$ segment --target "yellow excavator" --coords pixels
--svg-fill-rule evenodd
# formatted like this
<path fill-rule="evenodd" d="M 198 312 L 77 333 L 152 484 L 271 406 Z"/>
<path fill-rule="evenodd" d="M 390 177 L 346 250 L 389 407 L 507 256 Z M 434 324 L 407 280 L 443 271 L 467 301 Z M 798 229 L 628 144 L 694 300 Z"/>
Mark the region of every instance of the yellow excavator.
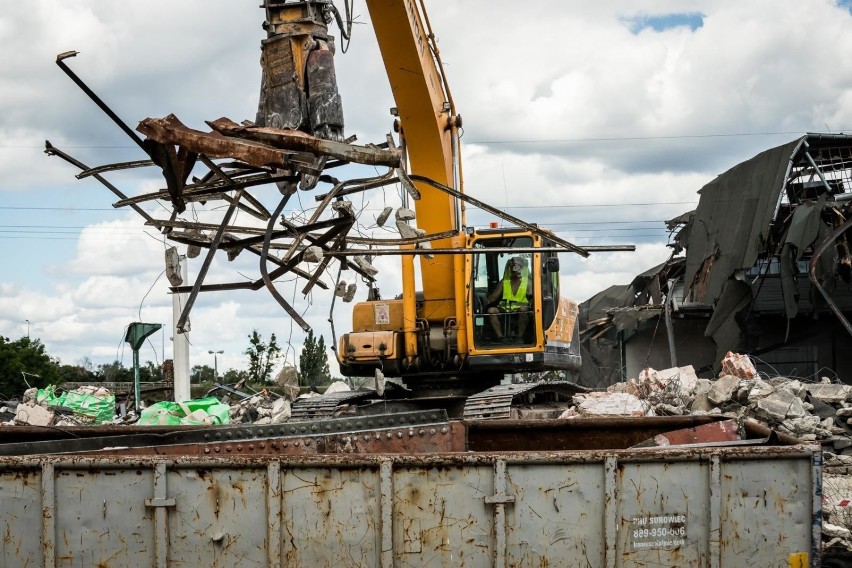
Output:
<path fill-rule="evenodd" d="M 147 139 L 143 140 L 117 117 L 64 63 L 77 52 L 60 53 L 56 63 L 137 143 L 150 159 L 90 168 L 48 144 L 46 152 L 63 157 L 85 171 L 79 176 L 100 176 L 101 172 L 156 165 L 162 169 L 167 188 L 129 198 L 101 177 L 97 178 L 121 199 L 115 206 L 131 206 L 171 240 L 208 251 L 192 287 L 173 284 L 172 291 L 189 294 L 175 327 L 185 332 L 191 307 L 200 292 L 266 288 L 305 332 L 311 328 L 276 289 L 275 280 L 288 273 L 307 279 L 304 295 L 319 284 L 332 257 L 370 283 L 367 299 L 354 306 L 351 331 L 331 340 L 343 375 L 375 378 L 380 401 L 410 399 L 429 405 L 436 398 L 464 403 L 465 414 L 477 397 L 484 408 L 521 392 L 537 396 L 545 391 L 505 384 L 505 375 L 556 370 L 570 383 L 581 366 L 577 304 L 560 296 L 558 253 L 567 251 L 587 256 L 592 247 L 580 248 L 550 232 L 464 194 L 460 139 L 461 118 L 456 109 L 422 0 L 366 0 L 395 102 L 394 130 L 385 143 L 357 146 L 344 133 L 344 113 L 335 73 L 336 42 L 328 27 L 336 22 L 344 42 L 351 38 L 353 0 L 337 0 L 346 8 L 343 16 L 333 0 L 264 0 L 266 38 L 261 45 L 262 82 L 256 120 L 237 124 L 225 118 L 207 122 L 213 132 L 190 129 L 173 116 L 145 119 L 136 127 Z M 357 221 L 353 206 L 344 196 L 393 184 L 403 187 L 404 202 L 395 215 L 400 239 L 376 239 L 351 232 Z M 260 257 L 261 280 L 205 284 L 204 278 L 217 251 L 226 251 L 230 260 L 245 249 Z M 401 258 L 402 292 L 396 299 L 382 299 L 375 284 L 375 270 L 367 256 L 394 254 Z M 280 215 L 296 189 L 311 190 L 321 182 L 333 185 L 307 222 L 301 225 Z M 189 203 L 221 200 L 228 203 L 218 225 L 179 218 Z M 387 173 L 371 178 L 339 181 L 327 171 L 349 163 L 388 167 Z M 472 205 L 504 221 L 481 230 L 467 225 L 466 208 Z M 247 189 L 273 183 L 281 193 L 273 213 Z M 168 220 L 152 217 L 137 204 L 154 200 L 169 200 L 174 207 Z M 266 223 L 266 230 L 233 220 L 237 209 Z M 312 416 L 337 408 L 323 400 L 303 405 Z M 200 177 L 189 177 L 199 161 L 210 171 Z M 354 297 L 354 284 L 345 284 L 344 302 Z M 398 378 L 392 392 L 386 392 L 384 378 Z M 420 287 L 416 281 L 415 259 L 419 259 Z M 330 204 L 332 218 L 319 219 Z M 381 244 L 399 248 L 376 250 Z M 344 283 L 337 279 L 336 296 Z"/>
<path fill-rule="evenodd" d="M 553 370 L 576 372 L 580 365 L 577 303 L 560 297 L 558 249 L 588 254 L 550 233 L 530 225 L 511 228 L 472 229 L 466 225 L 459 134 L 462 120 L 456 109 L 424 7 L 411 0 L 366 0 L 396 105 L 396 127 L 409 162 L 409 174 L 421 197 L 413 201 L 417 227 L 429 234 L 450 232 L 453 236 L 432 242 L 430 250 L 418 251 L 422 288 L 416 288 L 414 254 L 402 254 L 402 293 L 400 299 L 363 301 L 354 307 L 352 331 L 339 338 L 338 357 L 341 370 L 345 375 L 369 375 L 378 367 L 385 374 L 406 377 L 410 386 L 420 378 L 460 377 L 475 391 L 499 380 L 504 373 Z M 510 287 L 511 266 L 520 272 L 523 298 L 507 299 L 517 288 L 502 294 L 503 299 L 496 303 L 492 291 Z"/>
<path fill-rule="evenodd" d="M 342 375 L 400 377 L 411 391 L 449 392 L 460 399 L 501 383 L 505 374 L 557 370 L 570 379 L 581 368 L 577 303 L 560 296 L 558 252 L 568 251 L 587 256 L 588 252 L 535 225 L 529 224 L 464 194 L 459 132 L 463 122 L 455 107 L 423 3 L 412 0 L 366 0 L 396 105 L 394 126 L 405 161 L 397 174 L 409 187 L 418 235 L 442 236 L 425 245 L 416 243 L 402 245 L 402 293 L 395 299 L 382 299 L 373 288 L 367 300 L 354 305 L 351 331 L 342 335 L 335 348 Z M 332 1 L 276 2 L 266 1 L 268 39 L 263 45 L 264 57 L 271 61 L 285 48 L 293 68 L 285 69 L 279 64 L 264 66 L 266 96 L 262 92 L 258 125 L 301 129 L 323 138 L 342 139 L 343 115 L 333 71 L 334 42 L 323 27 L 336 19 L 345 40 L 349 29 Z M 515 227 L 476 229 L 466 224 L 466 207 L 472 205 L 494 214 Z M 415 257 L 420 261 L 421 286 L 416 283 Z M 352 7 L 346 0 L 347 18 Z"/>

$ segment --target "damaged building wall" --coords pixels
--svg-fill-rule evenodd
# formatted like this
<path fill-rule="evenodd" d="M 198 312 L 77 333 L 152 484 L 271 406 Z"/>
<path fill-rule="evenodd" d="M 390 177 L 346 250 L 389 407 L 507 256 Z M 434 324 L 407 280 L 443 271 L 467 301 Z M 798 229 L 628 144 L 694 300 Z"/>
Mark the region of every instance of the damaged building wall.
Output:
<path fill-rule="evenodd" d="M 844 314 L 852 315 L 852 246 L 845 232 L 852 196 L 852 136 L 811 134 L 765 151 L 723 173 L 701 189 L 698 209 L 668 222 L 673 259 L 638 276 L 630 286 L 612 287 L 587 301 L 583 337 L 588 351 L 595 353 L 604 365 L 617 361 L 624 376 L 630 376 L 646 360 L 669 365 L 671 358 L 666 334 L 648 335 L 646 328 L 664 329 L 665 315 L 669 311 L 679 364 L 690 363 L 700 369 L 707 361 L 718 361 L 726 351 L 751 352 L 767 362 L 802 373 L 828 369 L 852 383 L 852 371 L 843 358 L 852 345 L 852 325 Z M 613 329 L 623 333 L 624 352 L 612 349 Z M 645 314 L 644 324 L 632 334 L 629 318 Z M 677 320 L 695 318 L 688 331 L 677 329 Z M 656 309 L 659 323 L 650 320 L 651 308 Z M 679 354 L 692 352 L 696 360 L 686 360 Z M 708 345 L 713 345 L 716 353 L 707 356 Z M 694 326 L 703 326 L 703 333 L 694 333 Z M 680 275 L 671 269 L 682 266 Z"/>
<path fill-rule="evenodd" d="M 785 317 L 774 315 L 762 315 L 749 325 L 756 333 L 753 337 L 754 343 L 751 350 L 761 371 L 788 376 L 810 377 L 817 373 L 824 375 L 835 375 L 847 382 L 852 382 L 852 360 L 847 356 L 852 350 L 852 337 L 844 329 L 842 325 L 828 314 L 818 319 L 799 318 L 788 328 Z"/>
<path fill-rule="evenodd" d="M 625 372 L 627 377 L 637 377 L 644 368 L 662 369 L 673 366 L 669 350 L 668 336 L 664 322 L 649 321 L 646 325 L 628 338 L 624 345 Z M 708 320 L 703 319 L 676 319 L 672 321 L 672 329 L 677 340 L 676 351 L 676 360 L 678 364 L 682 361 L 694 367 L 699 376 L 713 375 L 712 367 L 716 362 L 716 347 L 712 340 L 703 334 Z"/>
<path fill-rule="evenodd" d="M 692 300 L 713 305 L 721 296 L 726 283 L 736 271 L 750 268 L 754 265 L 764 244 L 784 182 L 790 157 L 803 140 L 799 139 L 766 151 L 732 168 L 701 188 L 699 204 L 692 221 L 687 246 L 686 266 L 684 279 Z"/>

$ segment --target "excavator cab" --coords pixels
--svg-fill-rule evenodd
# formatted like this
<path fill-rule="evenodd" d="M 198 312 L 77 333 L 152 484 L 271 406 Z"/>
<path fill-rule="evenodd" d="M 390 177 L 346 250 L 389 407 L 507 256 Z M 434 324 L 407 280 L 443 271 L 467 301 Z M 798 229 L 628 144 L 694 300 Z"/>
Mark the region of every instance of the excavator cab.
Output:
<path fill-rule="evenodd" d="M 532 238 L 526 236 L 509 238 L 484 239 L 477 241 L 474 250 L 483 251 L 472 256 L 471 277 L 474 303 L 473 324 L 473 345 L 484 350 L 508 346 L 528 346 L 534 344 L 536 333 L 532 317 L 537 288 L 530 269 L 533 257 L 531 252 L 507 252 L 502 250 L 515 246 L 527 249 L 532 248 Z M 501 250 L 488 252 L 489 248 Z"/>
<path fill-rule="evenodd" d="M 577 304 L 559 296 L 559 261 L 553 244 L 540 235 L 523 230 L 487 229 L 478 231 L 469 237 L 469 248 L 473 254 L 467 255 L 468 300 L 469 367 L 473 372 L 509 372 L 556 370 L 575 371 L 580 367 Z"/>

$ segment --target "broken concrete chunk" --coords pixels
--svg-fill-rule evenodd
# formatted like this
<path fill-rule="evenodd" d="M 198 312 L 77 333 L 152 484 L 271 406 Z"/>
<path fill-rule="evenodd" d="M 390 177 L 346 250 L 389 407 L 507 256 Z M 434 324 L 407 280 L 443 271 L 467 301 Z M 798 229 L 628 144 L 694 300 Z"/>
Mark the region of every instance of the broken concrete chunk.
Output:
<path fill-rule="evenodd" d="M 690 365 L 667 369 L 658 371 L 651 368 L 644 369 L 640 374 L 638 379 L 640 383 L 645 383 L 653 390 L 667 390 L 676 395 L 691 396 L 695 391 L 698 380 L 693 367 Z"/>
<path fill-rule="evenodd" d="M 728 351 L 722 361 L 722 370 L 721 375 L 732 375 L 736 377 L 745 379 L 757 377 L 759 375 L 748 356 L 730 352 Z"/>
<path fill-rule="evenodd" d="M 819 427 L 820 422 L 818 417 L 810 416 L 802 416 L 802 417 L 784 420 L 784 426 L 795 435 L 800 436 L 808 434 L 814 434 Z"/>
<path fill-rule="evenodd" d="M 616 383 L 607 387 L 607 392 L 616 393 L 627 393 L 639 396 L 640 390 L 638 386 L 638 382 L 634 379 L 629 379 L 628 381 Z"/>
<path fill-rule="evenodd" d="M 593 392 L 582 395 L 583 400 L 578 406 L 578 412 L 583 416 L 655 416 L 654 412 L 648 402 L 641 400 L 637 397 L 627 393 L 614 393 Z"/>
<path fill-rule="evenodd" d="M 14 421 L 18 424 L 36 426 L 49 426 L 53 425 L 54 419 L 54 413 L 51 411 L 39 405 L 19 404 L 16 408 Z"/>
<path fill-rule="evenodd" d="M 340 216 L 354 216 L 354 210 L 352 202 L 347 200 L 342 200 L 338 201 L 334 201 L 331 205 L 333 210 L 339 213 Z"/>
<path fill-rule="evenodd" d="M 378 270 L 364 257 L 360 255 L 353 257 L 353 261 L 359 268 L 370 276 L 374 276 L 378 274 Z"/>
<path fill-rule="evenodd" d="M 272 414 L 276 414 L 280 412 L 285 408 L 287 404 L 287 400 L 284 398 L 280 398 L 275 400 L 271 409 Z"/>
<path fill-rule="evenodd" d="M 432 249 L 431 244 L 430 242 L 424 242 L 417 245 L 417 248 L 422 249 L 430 250 Z M 434 255 L 429 253 L 425 253 L 423 256 L 427 259 L 433 259 Z"/>
<path fill-rule="evenodd" d="M 170 284 L 173 286 L 179 286 L 183 284 L 183 279 L 181 274 L 180 257 L 176 247 L 168 247 L 165 252 L 165 260 L 166 274 Z"/>
<path fill-rule="evenodd" d="M 691 404 L 690 409 L 692 413 L 704 413 L 709 412 L 715 408 L 715 406 L 709 399 L 707 393 L 696 394 Z"/>
<path fill-rule="evenodd" d="M 710 402 L 716 405 L 722 404 L 724 402 L 730 400 L 738 387 L 740 378 L 736 376 L 728 374 L 720 377 L 716 380 L 707 396 Z"/>
<path fill-rule="evenodd" d="M 852 532 L 848 529 L 844 527 L 826 522 L 823 522 L 822 527 L 822 533 L 829 537 L 835 537 L 849 540 L 852 536 Z"/>
<path fill-rule="evenodd" d="M 300 393 L 298 373 L 295 367 L 289 365 L 285 365 L 275 378 L 275 382 L 281 390 L 285 399 L 291 401 L 296 399 Z M 276 407 L 280 406 L 279 401 L 275 401 L 272 409 L 273 415 L 281 411 Z"/>
<path fill-rule="evenodd" d="M 323 394 L 331 394 L 339 392 L 347 392 L 353 390 L 344 381 L 338 380 L 331 383 L 327 388 Z"/>
<path fill-rule="evenodd" d="M 290 420 L 291 416 L 291 402 L 282 398 L 275 401 L 272 408 L 272 414 L 269 421 L 274 424 L 284 423 Z"/>
<path fill-rule="evenodd" d="M 654 408 L 656 414 L 663 416 L 674 416 L 681 415 L 685 414 L 685 410 L 681 407 L 668 404 L 663 403 L 657 404 Z"/>
<path fill-rule="evenodd" d="M 562 412 L 558 418 L 563 419 L 568 419 L 580 417 L 580 414 L 577 412 L 576 407 L 573 406 Z"/>
<path fill-rule="evenodd" d="M 347 288 L 347 282 L 343 281 L 339 281 L 335 289 L 335 295 L 339 297 L 341 297 L 345 296 Z"/>
<path fill-rule="evenodd" d="M 239 255 L 242 251 L 242 248 L 232 248 L 226 250 L 227 257 L 228 261 L 234 261 Z"/>
<path fill-rule="evenodd" d="M 376 222 L 379 227 L 383 227 L 393 211 L 393 207 L 385 207 L 381 213 L 376 219 Z"/>
<path fill-rule="evenodd" d="M 202 422 L 210 424 L 214 424 L 215 418 L 210 416 L 205 410 L 201 409 L 197 409 L 188 415 L 187 414 L 186 419 L 190 421 Z"/>
<path fill-rule="evenodd" d="M 771 420 L 778 421 L 782 421 L 788 418 L 799 418 L 805 416 L 805 411 L 802 405 L 802 401 L 795 394 L 785 389 L 780 389 L 770 395 L 757 401 L 755 407 L 758 413 Z"/>
<path fill-rule="evenodd" d="M 775 387 L 764 381 L 758 377 L 753 380 L 748 382 L 749 390 L 747 397 L 749 400 L 761 398 L 770 395 L 775 391 Z"/>
<path fill-rule="evenodd" d="M 404 221 L 396 221 L 396 225 L 401 237 L 404 239 L 413 239 L 418 237 L 419 235 L 415 228 L 411 226 Z"/>
<path fill-rule="evenodd" d="M 201 247 L 197 245 L 187 245 L 187 249 L 186 256 L 190 259 L 195 258 L 199 256 L 201 252 Z M 187 231 L 187 236 L 193 239 L 197 240 L 201 240 L 205 239 L 204 233 L 197 229 L 191 229 Z"/>
<path fill-rule="evenodd" d="M 375 371 L 375 388 L 377 396 L 383 396 L 384 394 L 386 382 L 385 377 L 381 370 L 377 368 Z"/>
<path fill-rule="evenodd" d="M 416 216 L 414 211 L 410 209 L 406 208 L 398 208 L 395 216 L 397 221 L 407 221 L 414 220 Z"/>
<path fill-rule="evenodd" d="M 37 398 L 38 392 L 38 388 L 33 387 L 27 389 L 24 393 L 22 399 L 24 403 L 33 402 L 35 403 Z"/>
<path fill-rule="evenodd" d="M 321 261 L 324 254 L 322 248 L 318 246 L 308 246 L 303 253 L 302 260 L 306 262 L 313 263 L 317 263 Z"/>
<path fill-rule="evenodd" d="M 766 380 L 768 383 L 777 388 L 783 388 L 791 392 L 803 400 L 807 396 L 807 391 L 804 384 L 800 380 L 795 380 L 785 377 L 774 377 Z"/>
<path fill-rule="evenodd" d="M 844 402 L 852 393 L 852 385 L 832 384 L 811 384 L 806 387 L 811 397 L 830 404 L 838 404 Z"/>
<path fill-rule="evenodd" d="M 355 294 L 357 290 L 357 283 L 352 283 L 347 286 L 346 292 L 342 299 L 345 303 L 351 302 L 354 298 Z"/>

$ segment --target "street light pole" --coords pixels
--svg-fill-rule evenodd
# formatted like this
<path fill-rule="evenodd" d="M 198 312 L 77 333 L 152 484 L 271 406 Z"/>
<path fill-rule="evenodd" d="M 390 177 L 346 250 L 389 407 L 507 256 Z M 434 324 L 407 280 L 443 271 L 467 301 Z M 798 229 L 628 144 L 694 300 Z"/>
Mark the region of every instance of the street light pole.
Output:
<path fill-rule="evenodd" d="M 30 320 L 26 319 L 27 329 L 27 338 L 29 341 L 30 337 Z"/>
<path fill-rule="evenodd" d="M 208 353 L 214 355 L 214 382 L 218 382 L 218 375 L 217 356 L 218 354 L 222 354 L 225 352 L 222 350 L 217 351 L 209 350 Z"/>

